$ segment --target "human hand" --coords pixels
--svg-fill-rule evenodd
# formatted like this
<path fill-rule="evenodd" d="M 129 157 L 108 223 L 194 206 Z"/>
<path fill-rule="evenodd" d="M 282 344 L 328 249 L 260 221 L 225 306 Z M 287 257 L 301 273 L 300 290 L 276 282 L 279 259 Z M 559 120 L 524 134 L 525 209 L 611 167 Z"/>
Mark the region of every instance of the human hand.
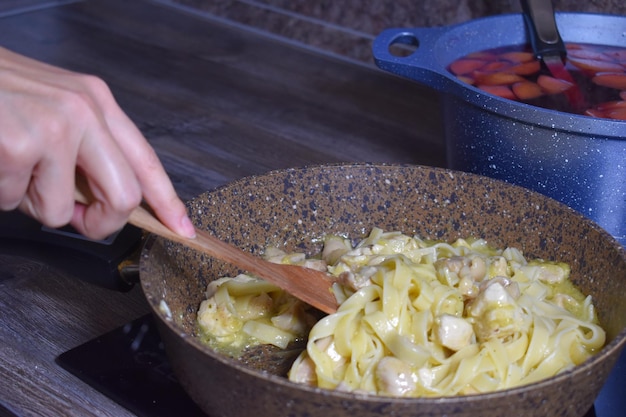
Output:
<path fill-rule="evenodd" d="M 131 211 L 144 199 L 163 223 L 175 232 L 186 237 L 196 236 L 185 209 L 155 152 L 135 125 L 119 107 L 106 84 L 99 78 L 69 71 L 40 62 L 0 48 L 0 210 L 20 209 L 49 227 L 59 227 L 69 223 L 82 234 L 95 239 L 104 238 L 124 225 Z M 86 205 L 74 202 L 74 192 L 77 173 L 85 178 L 94 200 Z"/>

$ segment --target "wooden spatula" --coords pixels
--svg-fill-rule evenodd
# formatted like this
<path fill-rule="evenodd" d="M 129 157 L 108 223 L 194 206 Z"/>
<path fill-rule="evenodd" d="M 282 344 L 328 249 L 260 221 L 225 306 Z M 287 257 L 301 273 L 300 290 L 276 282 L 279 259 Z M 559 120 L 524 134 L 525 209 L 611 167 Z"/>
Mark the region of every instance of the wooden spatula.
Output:
<path fill-rule="evenodd" d="M 183 237 L 173 232 L 163 224 L 146 208 L 139 206 L 130 214 L 129 223 L 135 226 L 157 235 L 184 245 L 236 266 L 256 276 L 274 284 L 304 302 L 326 313 L 334 313 L 337 309 L 337 301 L 331 290 L 332 281 L 329 275 L 323 272 L 294 265 L 279 264 L 271 263 L 220 240 L 206 231 L 196 229 L 196 237 L 191 239 Z M 83 193 L 77 189 L 75 197 L 77 202 L 86 203 L 90 200 Z"/>

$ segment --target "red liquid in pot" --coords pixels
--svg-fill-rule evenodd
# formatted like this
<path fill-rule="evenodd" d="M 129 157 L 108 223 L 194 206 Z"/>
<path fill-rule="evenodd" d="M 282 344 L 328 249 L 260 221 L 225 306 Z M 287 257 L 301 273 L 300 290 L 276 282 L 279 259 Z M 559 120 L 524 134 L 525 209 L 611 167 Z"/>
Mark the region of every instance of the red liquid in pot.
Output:
<path fill-rule="evenodd" d="M 447 69 L 462 81 L 475 86 L 494 95 L 549 109 L 595 117 L 620 120 L 626 120 L 626 49 L 614 47 L 585 44 L 566 44 L 568 54 L 566 66 L 576 84 L 555 78 L 535 58 L 529 46 L 511 46 L 475 52 L 453 62 Z M 565 93 L 569 88 L 579 88 L 584 97 L 586 109 L 582 112 L 572 109 Z"/>

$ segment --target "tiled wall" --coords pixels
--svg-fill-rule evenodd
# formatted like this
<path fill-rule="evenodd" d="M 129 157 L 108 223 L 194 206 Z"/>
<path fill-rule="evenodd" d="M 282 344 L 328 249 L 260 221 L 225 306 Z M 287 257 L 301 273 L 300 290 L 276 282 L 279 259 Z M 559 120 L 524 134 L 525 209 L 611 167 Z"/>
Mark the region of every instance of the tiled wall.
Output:
<path fill-rule="evenodd" d="M 317 0 L 162 0 L 190 10 L 208 14 L 240 24 L 252 27 L 327 52 L 339 55 L 360 62 L 371 63 L 371 41 L 382 29 L 394 27 L 438 26 L 462 22 L 476 17 L 520 11 L 519 1 L 514 0 Z M 556 11 L 572 11 L 626 14 L 626 2 L 621 0 L 553 0 Z"/>

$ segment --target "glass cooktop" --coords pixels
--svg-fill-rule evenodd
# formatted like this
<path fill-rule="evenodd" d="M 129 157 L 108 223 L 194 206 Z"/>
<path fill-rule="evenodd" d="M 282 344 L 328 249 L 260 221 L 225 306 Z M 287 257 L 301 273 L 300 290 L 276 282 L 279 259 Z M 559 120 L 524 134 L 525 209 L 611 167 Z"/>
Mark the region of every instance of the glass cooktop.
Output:
<path fill-rule="evenodd" d="M 57 363 L 93 387 L 140 417 L 170 417 L 176 415 L 189 417 L 206 416 L 187 395 L 177 381 L 171 369 L 155 324 L 151 315 L 146 315 L 62 354 L 57 357 Z"/>

